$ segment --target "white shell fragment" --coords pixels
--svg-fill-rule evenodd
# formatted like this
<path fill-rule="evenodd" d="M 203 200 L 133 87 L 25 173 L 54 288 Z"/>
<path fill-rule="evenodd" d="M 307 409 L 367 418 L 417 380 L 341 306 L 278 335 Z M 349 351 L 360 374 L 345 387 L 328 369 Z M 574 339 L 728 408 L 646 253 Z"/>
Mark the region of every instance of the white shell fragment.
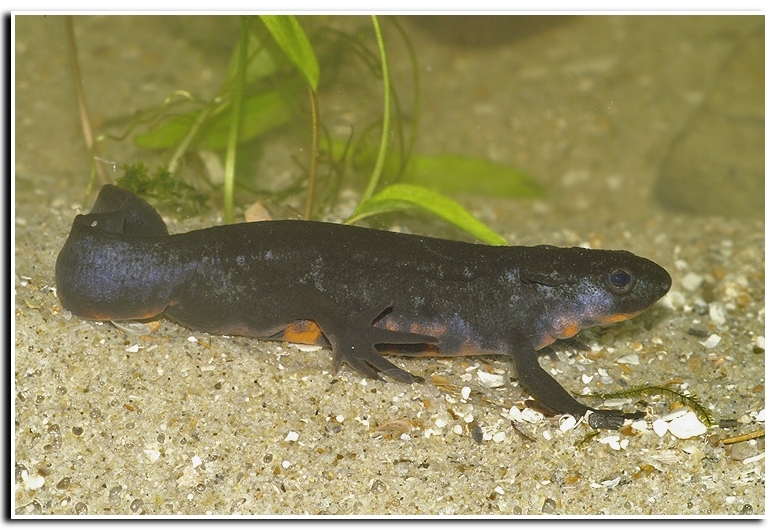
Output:
<path fill-rule="evenodd" d="M 295 343 L 291 343 L 291 347 L 292 346 L 296 347 L 299 351 L 306 352 L 313 352 L 318 351 L 322 349 L 322 346 Z"/>
<path fill-rule="evenodd" d="M 604 408 L 620 408 L 625 405 L 632 404 L 632 398 L 608 398 L 603 403 Z"/>
<path fill-rule="evenodd" d="M 709 349 L 716 347 L 720 343 L 721 339 L 720 335 L 715 334 L 711 334 L 706 341 L 699 341 L 700 344 L 706 348 Z"/>
<path fill-rule="evenodd" d="M 662 464 L 671 465 L 677 464 L 681 459 L 679 455 L 676 451 L 670 450 L 661 450 L 654 454 L 649 457 L 653 460 Z"/>
<path fill-rule="evenodd" d="M 687 439 L 704 434 L 707 430 L 707 427 L 702 423 L 699 420 L 695 413 L 689 410 L 686 414 L 671 421 L 668 426 L 670 433 L 680 439 Z"/>
<path fill-rule="evenodd" d="M 544 415 L 539 412 L 529 408 L 527 408 L 522 410 L 521 415 L 522 420 L 528 423 L 542 423 L 545 419 Z"/>
<path fill-rule="evenodd" d="M 481 384 L 489 388 L 495 388 L 500 387 L 504 385 L 504 379 L 503 375 L 497 374 L 493 374 L 481 371 L 478 371 L 477 374 Z"/>
<path fill-rule="evenodd" d="M 40 488 L 44 485 L 45 481 L 44 477 L 36 473 L 35 475 L 30 475 L 27 470 L 21 470 L 21 476 L 22 482 L 25 488 L 29 490 L 35 490 Z"/>
<path fill-rule="evenodd" d="M 140 322 L 129 320 L 131 321 L 111 321 L 114 326 L 129 335 L 133 335 L 137 336 L 142 335 L 149 335 L 151 332 L 151 328 L 147 325 Z"/>
<path fill-rule="evenodd" d="M 559 421 L 559 428 L 562 432 L 566 432 L 573 429 L 577 426 L 578 420 L 571 415 L 567 414 L 561 417 Z"/>
<path fill-rule="evenodd" d="M 685 408 L 678 408 L 663 416 L 661 419 L 666 422 L 670 422 L 675 419 L 684 416 L 689 410 Z"/>
<path fill-rule="evenodd" d="M 658 419 L 653 422 L 652 426 L 653 430 L 659 437 L 663 437 L 668 431 L 669 424 L 662 419 Z"/>
<path fill-rule="evenodd" d="M 631 353 L 623 356 L 617 359 L 617 363 L 621 364 L 634 365 L 640 365 L 639 355 L 635 353 Z"/>
<path fill-rule="evenodd" d="M 607 436 L 598 440 L 600 443 L 608 445 L 614 450 L 620 450 L 620 435 L 610 435 L 612 436 Z"/>

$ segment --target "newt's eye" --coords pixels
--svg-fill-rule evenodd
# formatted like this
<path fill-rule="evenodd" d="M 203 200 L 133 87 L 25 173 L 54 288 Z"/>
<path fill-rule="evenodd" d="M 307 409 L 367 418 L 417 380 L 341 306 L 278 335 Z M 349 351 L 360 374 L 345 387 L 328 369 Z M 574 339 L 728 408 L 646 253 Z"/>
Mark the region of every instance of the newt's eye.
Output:
<path fill-rule="evenodd" d="M 631 291 L 635 283 L 635 277 L 630 271 L 622 269 L 616 269 L 608 274 L 606 279 L 608 287 L 617 294 L 624 294 Z"/>

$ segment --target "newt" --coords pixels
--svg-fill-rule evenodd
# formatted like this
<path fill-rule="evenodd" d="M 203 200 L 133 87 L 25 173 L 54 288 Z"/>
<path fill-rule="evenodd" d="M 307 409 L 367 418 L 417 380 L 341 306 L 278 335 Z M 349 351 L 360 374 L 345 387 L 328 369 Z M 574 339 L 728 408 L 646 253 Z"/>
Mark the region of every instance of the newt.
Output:
<path fill-rule="evenodd" d="M 571 338 L 584 328 L 624 321 L 648 309 L 671 288 L 671 277 L 660 265 L 626 251 L 541 246 L 490 246 L 323 222 L 292 220 L 266 221 L 220 226 L 171 235 L 157 210 L 134 193 L 112 185 L 103 186 L 89 215 L 77 215 L 56 263 L 56 287 L 62 306 L 80 318 L 96 320 L 149 319 L 163 314 L 191 329 L 214 334 L 244 336 L 326 346 L 332 349 L 334 373 L 345 363 L 369 379 L 385 376 L 407 383 L 423 380 L 390 362 L 386 355 L 427 356 L 456 356 L 496 354 L 511 355 L 519 381 L 541 405 L 553 412 L 583 417 L 595 428 L 620 428 L 625 418 L 641 418 L 642 413 L 625 414 L 620 410 L 594 409 L 579 402 L 539 365 L 537 353 L 557 340 Z"/>

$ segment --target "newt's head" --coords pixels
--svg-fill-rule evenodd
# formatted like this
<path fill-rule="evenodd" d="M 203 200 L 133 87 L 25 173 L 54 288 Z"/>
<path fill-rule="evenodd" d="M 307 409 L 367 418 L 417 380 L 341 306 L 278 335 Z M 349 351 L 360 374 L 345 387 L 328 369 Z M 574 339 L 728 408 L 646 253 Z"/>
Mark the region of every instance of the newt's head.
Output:
<path fill-rule="evenodd" d="M 531 274 L 528 280 L 542 285 L 547 297 L 556 299 L 558 310 L 547 314 L 546 325 L 548 333 L 555 339 L 570 338 L 581 329 L 596 325 L 611 324 L 629 319 L 648 309 L 670 290 L 672 280 L 666 270 L 654 262 L 625 251 L 594 250 L 579 248 L 556 249 L 547 261 L 548 267 L 536 274 Z M 535 247 L 540 250 L 546 247 Z"/>

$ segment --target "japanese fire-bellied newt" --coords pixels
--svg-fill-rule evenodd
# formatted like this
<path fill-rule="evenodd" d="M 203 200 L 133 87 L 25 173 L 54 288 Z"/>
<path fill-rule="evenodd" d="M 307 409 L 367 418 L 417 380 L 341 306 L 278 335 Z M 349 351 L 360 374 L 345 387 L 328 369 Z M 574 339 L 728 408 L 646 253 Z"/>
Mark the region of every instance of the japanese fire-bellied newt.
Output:
<path fill-rule="evenodd" d="M 89 215 L 78 215 L 56 263 L 56 287 L 62 305 L 80 318 L 99 320 L 145 319 L 164 314 L 193 329 L 216 334 L 238 335 L 329 346 L 333 351 L 334 370 L 346 363 L 368 378 L 379 378 L 379 373 L 409 383 L 420 379 L 386 360 L 385 354 L 455 356 L 487 353 L 512 355 L 519 380 L 547 409 L 580 417 L 586 414 L 593 427 L 618 428 L 628 416 L 618 411 L 593 409 L 578 402 L 539 365 L 536 352 L 557 340 L 570 338 L 583 328 L 623 321 L 649 308 L 671 288 L 671 277 L 661 266 L 629 252 L 546 246 L 522 247 L 497 247 L 320 222 L 270 221 L 219 226 L 171 236 L 156 209 L 132 192 L 106 184 Z"/>

